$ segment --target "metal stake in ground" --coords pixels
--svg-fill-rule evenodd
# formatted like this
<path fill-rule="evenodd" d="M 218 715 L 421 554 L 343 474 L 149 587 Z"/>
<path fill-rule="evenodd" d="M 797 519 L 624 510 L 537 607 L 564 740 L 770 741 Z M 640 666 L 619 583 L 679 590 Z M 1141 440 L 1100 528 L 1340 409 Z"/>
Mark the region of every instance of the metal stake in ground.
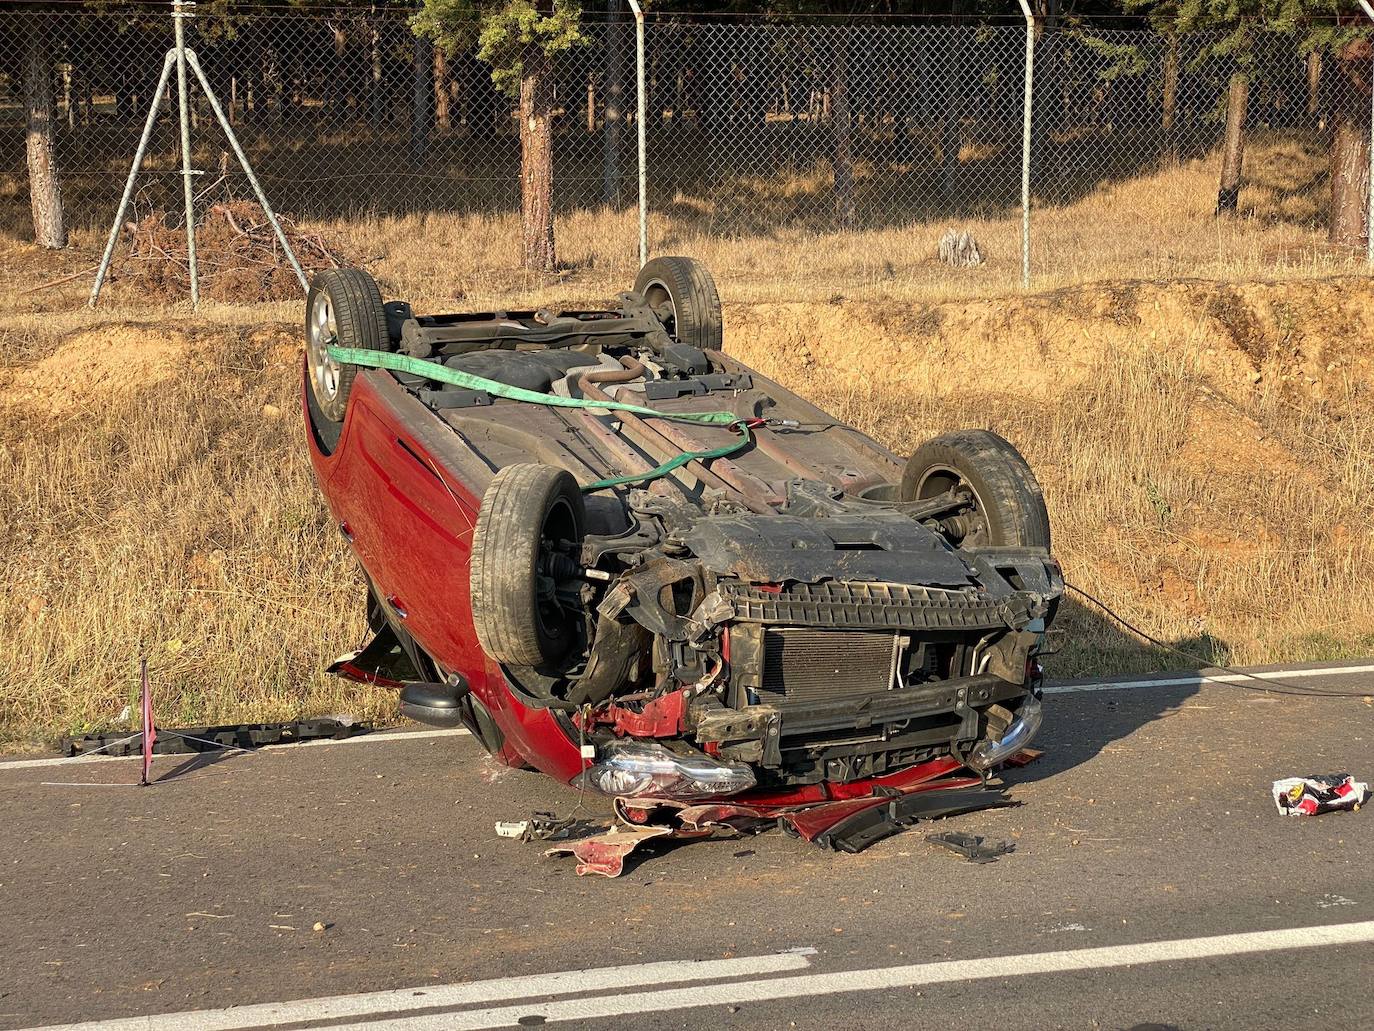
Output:
<path fill-rule="evenodd" d="M 253 170 L 248 158 L 244 151 L 203 70 L 194 51 L 186 51 L 186 57 L 200 84 L 259 202 L 301 285 L 303 292 L 308 293 L 309 281 L 287 238 L 271 205 Z"/>
<path fill-rule="evenodd" d="M 162 70 L 157 84 L 152 93 L 152 100 L 140 141 L 136 150 L 93 286 L 87 306 L 94 307 L 104 283 L 132 195 L 137 175 L 141 169 L 151 135 L 154 128 L 175 56 L 175 51 L 168 51 L 164 58 Z"/>
<path fill-rule="evenodd" d="M 142 738 L 142 766 L 140 786 L 149 786 L 154 744 L 156 740 L 156 731 L 154 722 L 147 662 L 146 657 L 141 659 L 141 717 L 143 733 Z"/>

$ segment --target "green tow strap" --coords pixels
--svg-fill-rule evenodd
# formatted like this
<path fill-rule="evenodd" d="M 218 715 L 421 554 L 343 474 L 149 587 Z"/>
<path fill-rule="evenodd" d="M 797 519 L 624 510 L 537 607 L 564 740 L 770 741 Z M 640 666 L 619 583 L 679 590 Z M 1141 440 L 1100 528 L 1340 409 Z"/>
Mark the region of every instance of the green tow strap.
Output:
<path fill-rule="evenodd" d="M 752 443 L 752 435 L 747 421 L 731 412 L 667 413 L 637 405 L 558 396 L 525 389 L 446 367 L 437 363 L 396 353 L 328 345 L 327 352 L 330 358 L 342 364 L 389 369 L 517 401 L 555 407 L 605 411 L 612 410 L 677 421 L 732 427 L 741 433 L 740 440 L 713 449 L 684 452 L 648 472 L 604 479 L 581 486 L 582 492 L 591 492 L 611 487 L 657 479 L 693 461 L 727 457 Z"/>
<path fill-rule="evenodd" d="M 582 486 L 581 490 L 585 493 L 636 482 L 647 482 L 663 476 L 693 461 L 726 457 L 742 449 L 752 442 L 752 437 L 748 424 L 738 419 L 733 427 L 741 433 L 741 440 L 714 449 L 684 452 L 665 463 L 643 474 L 634 474 L 604 479 Z"/>

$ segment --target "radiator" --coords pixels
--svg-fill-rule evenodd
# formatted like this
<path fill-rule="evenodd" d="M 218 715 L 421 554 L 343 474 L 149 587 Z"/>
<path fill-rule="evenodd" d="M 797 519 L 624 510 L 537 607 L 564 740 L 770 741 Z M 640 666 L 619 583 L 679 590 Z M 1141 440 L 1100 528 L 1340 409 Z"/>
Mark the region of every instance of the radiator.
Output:
<path fill-rule="evenodd" d="M 885 691 L 892 685 L 898 653 L 898 635 L 890 632 L 797 628 L 767 628 L 764 633 L 764 657 L 761 687 L 764 697 L 782 698 L 790 702 L 814 702 Z"/>

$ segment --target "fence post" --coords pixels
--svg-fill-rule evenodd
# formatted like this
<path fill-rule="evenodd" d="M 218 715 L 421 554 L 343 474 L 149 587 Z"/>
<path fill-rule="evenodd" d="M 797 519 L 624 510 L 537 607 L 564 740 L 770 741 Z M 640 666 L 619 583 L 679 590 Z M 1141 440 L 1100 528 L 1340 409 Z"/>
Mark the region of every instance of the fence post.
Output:
<path fill-rule="evenodd" d="M 628 0 L 636 21 L 636 70 L 637 116 L 638 211 L 639 223 L 639 255 L 641 268 L 648 260 L 648 224 L 646 150 L 646 120 L 647 110 L 645 52 L 645 29 L 643 12 L 637 0 Z"/>
<path fill-rule="evenodd" d="M 195 74 L 230 145 L 258 199 L 280 245 L 304 292 L 308 293 L 309 281 L 281 226 L 280 222 L 254 172 L 253 168 L 217 98 L 205 73 L 194 51 L 187 51 L 186 56 L 192 70 Z"/>
<path fill-rule="evenodd" d="M 174 54 L 171 50 L 164 57 L 163 66 L 158 83 L 152 94 L 152 100 L 141 137 L 136 150 L 114 220 L 88 301 L 88 306 L 93 308 L 96 304 L 112 261 L 113 254 L 133 192 L 137 176 L 141 168 L 157 118 L 170 75 Z"/>
<path fill-rule="evenodd" d="M 199 307 L 199 291 L 191 162 L 189 116 L 184 21 L 186 17 L 194 17 L 194 13 L 189 9 L 195 6 L 194 0 L 172 0 L 177 76 L 183 187 L 191 300 L 193 309 Z"/>
<path fill-rule="evenodd" d="M 1030 233 L 1030 183 L 1035 24 L 1028 0 L 1018 0 L 1026 23 L 1026 46 L 1023 109 L 1021 205 L 1022 209 L 1021 256 L 1023 289 L 1029 289 L 1031 282 Z"/>
<path fill-rule="evenodd" d="M 1365 225 L 1365 233 L 1367 241 L 1367 265 L 1374 270 L 1374 90 L 1371 90 L 1371 133 L 1368 147 L 1370 174 L 1368 196 L 1366 200 Z M 1374 8 L 1368 0 L 1359 0 L 1360 6 L 1369 18 L 1374 22 Z M 1374 66 L 1370 73 L 1374 76 Z"/>

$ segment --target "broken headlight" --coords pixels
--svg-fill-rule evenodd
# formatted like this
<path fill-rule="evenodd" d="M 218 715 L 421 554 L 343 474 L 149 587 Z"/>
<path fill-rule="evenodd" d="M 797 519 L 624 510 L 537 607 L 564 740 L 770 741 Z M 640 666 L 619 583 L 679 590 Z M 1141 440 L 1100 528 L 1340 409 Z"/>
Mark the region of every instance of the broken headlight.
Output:
<path fill-rule="evenodd" d="M 598 761 L 574 779 L 573 786 L 590 788 L 607 795 L 633 797 L 648 795 L 679 799 L 707 798 L 733 794 L 754 786 L 757 780 L 745 764 L 720 761 L 704 754 L 688 756 L 676 754 L 656 743 L 629 739 L 612 741 L 598 749 Z"/>
<path fill-rule="evenodd" d="M 975 747 L 966 764 L 978 771 L 985 771 L 997 765 L 1028 745 L 1038 732 L 1043 721 L 1043 712 L 1041 700 L 1033 695 L 1024 702 L 1019 711 L 1017 717 L 998 741 L 984 740 Z"/>

